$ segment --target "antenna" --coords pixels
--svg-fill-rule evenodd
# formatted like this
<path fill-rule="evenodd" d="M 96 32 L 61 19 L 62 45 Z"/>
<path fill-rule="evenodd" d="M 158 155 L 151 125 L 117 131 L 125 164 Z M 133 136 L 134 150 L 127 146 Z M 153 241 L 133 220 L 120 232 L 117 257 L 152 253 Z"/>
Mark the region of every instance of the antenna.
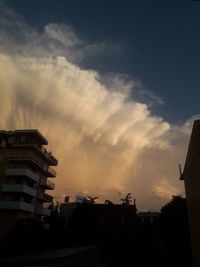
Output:
<path fill-rule="evenodd" d="M 182 170 L 181 164 L 179 164 L 179 168 L 180 180 L 184 180 Z"/>

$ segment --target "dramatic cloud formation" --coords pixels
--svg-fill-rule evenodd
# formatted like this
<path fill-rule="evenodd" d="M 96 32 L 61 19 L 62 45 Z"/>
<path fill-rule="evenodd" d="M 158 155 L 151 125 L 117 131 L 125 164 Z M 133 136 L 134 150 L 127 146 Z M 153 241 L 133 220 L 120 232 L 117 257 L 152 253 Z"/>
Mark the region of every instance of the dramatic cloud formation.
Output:
<path fill-rule="evenodd" d="M 60 200 L 66 195 L 84 194 L 98 195 L 100 200 L 109 199 L 119 202 L 121 195 L 131 192 L 137 199 L 139 209 L 157 209 L 174 194 L 182 193 L 183 188 L 178 178 L 177 166 L 179 162 L 184 163 L 186 149 L 191 127 L 191 120 L 182 126 L 173 126 L 166 122 L 162 118 L 151 115 L 148 103 L 141 103 L 131 98 L 131 92 L 138 89 L 135 82 L 124 76 L 113 74 L 107 79 L 95 71 L 82 69 L 79 63 L 86 57 L 100 53 L 108 53 L 111 49 L 111 44 L 106 49 L 106 43 L 90 45 L 78 38 L 73 29 L 66 25 L 51 24 L 44 26 L 44 32 L 40 33 L 30 27 L 18 16 L 1 2 L 0 13 L 0 113 L 0 125 L 1 129 L 37 128 L 49 139 L 50 148 L 59 160 L 58 173 L 56 180 L 55 196 Z M 154 96 L 157 102 L 163 102 Z"/>

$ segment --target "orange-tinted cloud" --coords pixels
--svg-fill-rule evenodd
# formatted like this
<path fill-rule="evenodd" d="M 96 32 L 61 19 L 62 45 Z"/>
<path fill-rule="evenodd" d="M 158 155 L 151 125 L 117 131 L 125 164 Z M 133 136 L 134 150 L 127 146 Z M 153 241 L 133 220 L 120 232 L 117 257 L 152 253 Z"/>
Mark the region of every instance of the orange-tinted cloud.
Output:
<path fill-rule="evenodd" d="M 66 25 L 46 25 L 44 33 L 38 33 L 35 29 L 30 29 L 22 19 L 16 21 L 16 26 L 20 33 L 21 39 L 11 36 L 4 26 L 5 22 L 1 17 L 2 31 L 4 42 L 0 49 L 0 82 L 1 86 L 0 95 L 0 125 L 1 129 L 37 128 L 49 139 L 49 147 L 59 160 L 58 173 L 56 180 L 55 196 L 61 199 L 66 195 L 85 194 L 98 195 L 101 201 L 109 198 L 117 202 L 121 198 L 119 194 L 130 192 L 136 197 L 140 209 L 157 209 L 173 194 L 182 192 L 183 188 L 178 180 L 177 166 L 179 162 L 184 162 L 188 135 L 191 123 L 180 126 L 171 125 L 160 117 L 153 116 L 147 103 L 141 103 L 130 97 L 130 93 L 136 83 L 131 80 L 123 79 L 123 76 L 116 74 L 110 78 L 109 83 L 104 83 L 100 73 L 93 70 L 85 70 L 79 66 L 76 54 L 76 48 L 80 59 L 87 55 L 89 45 L 79 39 L 70 27 Z M 15 27 L 11 19 L 17 15 L 12 13 L 6 17 L 6 24 Z M 98 51 L 98 45 L 95 45 L 96 49 Z"/>

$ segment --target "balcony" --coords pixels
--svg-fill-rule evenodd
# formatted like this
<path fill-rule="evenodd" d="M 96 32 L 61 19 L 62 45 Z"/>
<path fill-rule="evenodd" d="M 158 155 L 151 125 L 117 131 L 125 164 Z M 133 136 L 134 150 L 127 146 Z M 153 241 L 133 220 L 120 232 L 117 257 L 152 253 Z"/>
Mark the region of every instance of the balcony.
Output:
<path fill-rule="evenodd" d="M 11 156 L 7 159 L 9 159 L 9 161 L 13 162 L 17 163 L 15 162 L 25 163 L 29 165 L 30 165 L 30 164 L 36 168 L 38 168 L 41 172 L 41 170 L 46 172 L 45 167 L 45 166 L 46 165 L 42 164 L 36 160 L 35 159 L 32 155 L 26 156 L 28 155 L 14 155 L 16 156 Z"/>
<path fill-rule="evenodd" d="M 38 199 L 45 201 L 43 202 L 49 202 L 47 203 L 51 202 L 49 203 L 53 202 L 53 196 L 47 194 L 42 192 L 41 191 L 38 195 Z"/>
<path fill-rule="evenodd" d="M 43 169 L 46 174 L 48 177 L 52 177 L 52 178 L 56 177 L 56 171 L 52 168 L 46 165 L 43 165 Z"/>
<path fill-rule="evenodd" d="M 55 188 L 55 184 L 50 181 L 47 179 L 41 179 L 40 184 L 40 185 L 44 186 L 45 189 L 49 190 L 53 190 Z"/>
<path fill-rule="evenodd" d="M 24 169 L 12 168 L 14 169 L 9 168 L 11 169 L 6 169 L 5 175 L 8 176 L 16 176 L 27 177 L 33 180 L 33 181 L 37 181 L 35 182 L 39 181 L 39 176 L 35 173 L 28 169 Z"/>
<path fill-rule="evenodd" d="M 53 168 L 49 167 L 48 168 L 48 176 L 51 177 L 56 177 L 56 172 Z"/>
<path fill-rule="evenodd" d="M 37 208 L 36 213 L 40 215 L 46 216 L 50 216 L 51 214 L 51 210 L 47 208 Z"/>
<path fill-rule="evenodd" d="M 56 177 L 56 171 L 52 168 L 47 165 L 41 163 L 34 159 L 34 157 L 32 156 L 27 157 L 18 155 L 16 156 L 10 156 L 9 159 L 10 161 L 17 162 L 23 162 L 31 164 L 35 167 L 39 168 L 39 170 L 41 170 L 49 177 Z"/>
<path fill-rule="evenodd" d="M 45 201 L 46 202 L 53 202 L 53 196 L 49 195 L 45 193 L 44 192 L 43 198 Z"/>
<path fill-rule="evenodd" d="M 32 196 L 32 197 L 36 197 L 37 193 L 38 192 L 34 189 L 28 186 L 21 184 L 3 184 L 1 188 L 1 191 L 4 192 L 13 192 L 22 193 Z"/>
<path fill-rule="evenodd" d="M 51 190 L 54 190 L 55 186 L 55 184 L 48 180 L 47 179 L 46 187 Z"/>
<path fill-rule="evenodd" d="M 51 164 L 55 166 L 58 164 L 58 160 L 53 156 L 51 152 L 49 152 L 42 146 L 40 150 L 46 158 L 47 159 L 48 159 Z"/>
<path fill-rule="evenodd" d="M 45 157 L 46 160 L 48 160 L 49 164 L 52 165 L 56 166 L 58 164 L 58 160 L 53 156 L 51 152 L 49 152 L 42 146 L 38 146 L 34 144 L 25 144 L 15 143 L 10 145 L 13 147 L 20 148 L 30 148 L 32 150 L 34 149 Z"/>
<path fill-rule="evenodd" d="M 0 209 L 5 209 L 16 210 L 20 210 L 33 213 L 34 211 L 34 207 L 35 209 L 34 205 L 24 202 L 20 201 L 0 201 Z"/>

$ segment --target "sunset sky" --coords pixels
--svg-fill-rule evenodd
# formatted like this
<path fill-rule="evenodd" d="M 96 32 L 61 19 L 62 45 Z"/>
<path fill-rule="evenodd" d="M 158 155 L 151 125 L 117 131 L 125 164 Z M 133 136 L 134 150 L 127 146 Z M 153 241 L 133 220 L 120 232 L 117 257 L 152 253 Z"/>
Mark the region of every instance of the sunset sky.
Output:
<path fill-rule="evenodd" d="M 58 159 L 55 199 L 62 201 L 65 195 L 70 195 L 72 200 L 78 194 L 98 196 L 101 203 L 107 198 L 120 204 L 120 198 L 130 191 L 136 199 L 138 210 L 157 210 L 175 194 L 184 194 L 183 183 L 179 181 L 178 164 L 184 165 L 193 119 L 199 118 L 200 50 L 200 4 L 191 0 L 151 1 L 132 1 L 46 0 L 40 1 L 12 0 L 0 1 L 0 129 L 37 128 L 49 141 L 49 148 Z"/>

